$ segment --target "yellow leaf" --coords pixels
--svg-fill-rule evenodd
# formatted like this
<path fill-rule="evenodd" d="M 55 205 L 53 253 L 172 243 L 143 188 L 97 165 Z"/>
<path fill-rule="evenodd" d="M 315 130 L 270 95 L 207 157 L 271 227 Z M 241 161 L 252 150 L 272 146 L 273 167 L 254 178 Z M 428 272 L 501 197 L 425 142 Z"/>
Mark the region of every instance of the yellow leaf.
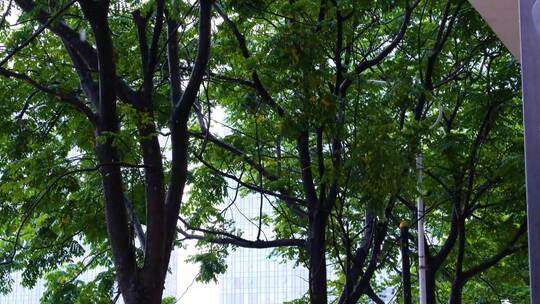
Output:
<path fill-rule="evenodd" d="M 330 108 L 332 104 L 331 103 L 325 96 L 321 101 L 321 102 L 325 108 Z"/>
<path fill-rule="evenodd" d="M 263 122 L 264 118 L 265 117 L 261 114 L 257 114 L 256 118 L 256 122 L 257 124 L 261 124 Z"/>
<path fill-rule="evenodd" d="M 299 54 L 299 50 L 297 48 L 293 48 L 291 49 L 293 57 L 293 62 L 294 64 L 298 64 L 300 59 Z"/>

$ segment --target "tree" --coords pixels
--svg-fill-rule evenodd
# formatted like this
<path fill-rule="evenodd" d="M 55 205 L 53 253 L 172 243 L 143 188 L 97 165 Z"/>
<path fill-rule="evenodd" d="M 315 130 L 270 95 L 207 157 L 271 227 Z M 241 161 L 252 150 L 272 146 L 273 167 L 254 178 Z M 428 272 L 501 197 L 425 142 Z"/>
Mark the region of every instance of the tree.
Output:
<path fill-rule="evenodd" d="M 36 91 L 22 104 L 17 95 L 6 96 L 22 109 L 11 130 L 19 123 L 24 123 L 27 142 L 20 142 L 10 147 L 20 150 L 4 157 L 20 166 L 20 176 L 2 173 L 3 181 L 12 181 L 15 186 L 27 187 L 21 175 L 36 173 L 27 171 L 20 159 L 31 158 L 34 166 L 38 165 L 33 158 L 42 156 L 46 149 L 58 155 L 52 156 L 62 159 L 74 149 L 82 152 L 83 157 L 74 164 L 80 168 L 68 171 L 69 165 L 55 165 L 38 171 L 45 180 L 53 178 L 52 182 L 31 204 L 12 196 L 3 208 L 4 216 L 10 214 L 16 218 L 4 227 L 6 257 L 2 262 L 3 267 L 15 263 L 16 268 L 30 262 L 18 260 L 18 251 L 40 241 L 33 238 L 30 226 L 38 220 L 38 233 L 54 234 L 49 239 L 62 240 L 64 231 L 52 231 L 54 223 L 39 225 L 39 220 L 48 222 L 50 214 L 41 219 L 35 215 L 48 200 L 52 188 L 61 187 L 72 205 L 86 203 L 84 198 L 72 198 L 74 188 L 96 186 L 94 179 L 71 179 L 71 186 L 66 185 L 64 179 L 76 173 L 99 171 L 103 196 L 106 228 L 119 288 L 126 303 L 161 303 L 162 291 L 172 247 L 175 240 L 177 218 L 187 174 L 189 137 L 187 129 L 191 110 L 207 67 L 210 50 L 211 15 L 212 1 L 200 0 L 198 17 L 191 17 L 191 8 L 173 6 L 163 0 L 140 5 L 137 1 L 86 1 L 55 3 L 44 1 L 16 0 L 8 9 L 15 3 L 23 13 L 19 20 L 30 20 L 29 25 L 17 30 L 10 30 L 4 38 L 8 45 L 1 62 L 0 74 L 6 78 L 6 84 Z M 198 29 L 190 35 L 198 40 L 195 59 L 186 61 L 192 66 L 185 90 L 181 91 L 181 75 L 185 74 L 180 68 L 177 44 L 178 29 L 192 30 L 185 22 L 189 20 L 198 21 Z M 140 237 L 140 252 L 136 252 L 133 230 L 140 234 L 143 229 L 133 229 L 135 220 L 129 218 L 126 209 L 127 194 L 136 190 L 137 185 L 145 188 L 138 199 L 145 213 L 144 222 L 146 229 Z M 172 158 L 169 168 L 164 167 L 158 135 L 165 126 L 171 130 Z M 129 183 L 122 168 L 142 168 L 144 176 L 138 185 Z M 74 130 L 67 130 L 58 125 L 62 122 L 83 124 L 84 138 Z M 35 127 L 47 122 L 47 112 L 61 111 L 44 133 Z M 54 139 L 61 150 L 54 146 L 37 147 L 36 142 L 40 136 Z M 51 260 L 46 264 L 25 271 L 42 271 L 63 260 Z M 158 74 L 160 65 L 165 64 L 164 47 L 166 51 L 169 67 L 166 74 Z M 34 55 L 39 62 L 33 66 L 26 59 Z M 14 109 L 4 104 L 4 116 Z M 139 45 L 133 49 L 133 38 L 136 34 Z M 34 196 L 32 189 L 25 189 L 27 195 Z M 84 168 L 83 163 L 94 163 L 92 167 Z M 47 48 L 39 50 L 40 43 L 45 43 Z M 133 58 L 140 58 L 140 64 L 134 64 Z M 165 102 L 166 93 L 170 94 L 169 103 Z M 163 83 L 169 83 L 168 88 L 163 90 Z M 63 258 L 70 260 L 69 252 Z M 74 249 L 81 251 L 78 243 Z M 94 213 L 99 210 L 85 209 Z M 62 208 L 69 208 L 57 203 Z M 41 108 L 43 102 L 48 104 Z"/>
<path fill-rule="evenodd" d="M 219 217 L 223 211 L 216 208 L 204 215 L 211 221 L 201 221 L 199 213 L 188 210 L 185 229 L 201 232 L 196 234 L 183 231 L 184 236 L 215 244 L 229 244 L 251 248 L 276 247 L 289 258 L 293 257 L 310 269 L 310 299 L 313 304 L 326 297 L 326 267 L 320 267 L 322 257 L 337 268 L 338 280 L 332 284 L 332 293 L 342 303 L 357 303 L 363 294 L 378 300 L 374 292 L 377 283 L 373 279 L 377 272 L 395 273 L 398 237 L 391 227 L 397 227 L 400 218 L 411 218 L 416 211 L 411 202 L 417 194 L 414 155 L 424 149 L 427 167 L 425 187 L 429 192 L 428 226 L 430 234 L 429 283 L 430 303 L 436 303 L 436 291 L 458 304 L 466 282 L 483 280 L 478 276 L 496 265 L 504 258 L 523 249 L 524 208 L 522 156 L 520 117 L 516 107 L 519 74 L 516 63 L 465 1 L 448 1 L 443 3 L 421 2 L 402 25 L 406 30 L 399 43 L 377 43 L 379 18 L 365 20 L 355 15 L 377 16 L 379 6 L 374 3 L 347 11 L 345 2 L 325 10 L 321 23 L 316 5 L 296 2 L 282 5 L 295 12 L 291 18 L 280 5 L 267 5 L 263 11 L 252 5 L 228 8 L 232 11 L 220 13 L 231 36 L 220 39 L 226 51 L 219 64 L 225 76 L 215 75 L 214 94 L 209 94 L 206 113 L 200 113 L 200 153 L 196 156 L 204 165 L 196 170 L 207 179 L 218 176 L 233 180 L 245 191 L 261 194 L 261 203 L 271 203 L 277 212 L 271 219 L 262 213 L 254 222 L 272 222 L 277 240 L 245 240 Z M 216 103 L 226 109 L 232 134 L 222 138 L 212 134 L 204 122 Z M 309 193 L 314 201 L 324 201 L 322 227 L 310 222 L 310 211 L 319 214 L 309 201 Z M 343 66 L 336 58 L 335 46 L 340 44 L 340 13 L 348 17 L 343 25 L 344 57 Z M 373 65 L 361 73 L 351 70 L 352 62 L 360 62 L 358 66 Z M 474 247 L 479 251 L 465 253 L 465 246 L 473 241 L 484 245 Z M 481 238 L 487 228 L 498 232 L 498 238 Z M 343 86 L 334 85 L 342 67 L 344 73 Z M 384 10 L 384 16 L 401 16 L 402 11 Z M 493 168 L 514 168 L 512 174 L 497 172 Z M 390 52 L 370 53 L 377 45 Z M 208 184 L 192 185 L 202 193 Z M 199 196 L 195 199 L 211 205 L 215 196 L 203 201 Z M 347 95 L 334 91 L 335 87 L 346 88 Z M 495 226 L 486 223 L 487 218 L 494 222 L 506 221 Z M 227 16 L 234 12 L 240 15 L 234 20 Z M 508 267 L 521 269 L 519 261 Z M 248 45 L 258 51 L 251 54 Z M 188 206 L 198 205 L 194 199 Z"/>
<path fill-rule="evenodd" d="M 394 178 L 401 169 L 398 143 L 390 139 L 398 124 L 392 125 L 387 112 L 370 111 L 359 97 L 361 78 L 394 51 L 405 35 L 412 13 L 418 2 L 405 1 L 396 6 L 386 0 L 358 6 L 354 1 L 335 2 L 285 1 L 272 3 L 224 2 L 216 9 L 224 21 L 219 29 L 226 28 L 214 51 L 222 55 L 214 61 L 215 83 L 209 89 L 206 111 L 198 110 L 200 125 L 200 152 L 194 156 L 204 165 L 197 169 L 199 176 L 218 176 L 235 181 L 245 190 L 261 194 L 261 204 L 265 203 L 265 196 L 273 197 L 268 203 L 274 203 L 280 216 L 274 223 L 277 240 L 263 241 L 260 233 L 256 240 L 246 240 L 233 233 L 219 229 L 222 224 L 221 212 L 215 209 L 205 215 L 215 227 L 201 227 L 200 208 L 192 208 L 203 201 L 198 195 L 188 204 L 194 212 L 188 215 L 186 229 L 205 233 L 209 236 L 184 233 L 186 237 L 257 248 L 291 246 L 310 271 L 309 284 L 310 303 L 328 303 L 327 257 L 329 241 L 349 242 L 347 261 L 342 267 L 348 281 L 343 290 L 342 302 L 353 303 L 370 291 L 369 282 L 376 268 L 380 250 L 387 228 L 386 220 L 378 221 L 372 213 L 368 214 L 366 239 L 362 242 L 351 238 L 330 240 L 329 227 L 336 229 L 356 216 L 352 227 L 359 228 L 364 223 L 357 218 L 358 212 L 363 215 L 366 201 L 375 208 L 382 211 L 395 193 Z M 216 103 L 225 108 L 233 134 L 221 139 L 210 133 L 207 118 Z M 377 154 L 378 145 L 392 146 L 387 153 Z M 209 185 L 193 183 L 194 189 L 207 189 Z M 369 183 L 381 183 L 371 189 L 363 187 Z M 390 169 L 380 175 L 380 165 Z M 264 217 L 262 213 L 258 218 L 260 227 Z M 363 201 L 357 198 L 362 195 L 370 198 Z M 372 138 L 362 138 L 371 131 Z M 205 204 L 215 199 L 209 196 Z M 389 161 L 380 162 L 385 155 Z M 362 180 L 352 180 L 360 175 Z"/>
<path fill-rule="evenodd" d="M 434 219 L 437 232 L 443 224 L 450 230 L 435 237 L 440 245 L 429 246 L 428 263 L 428 301 L 435 304 L 436 274 L 443 271 L 454 272 L 447 277 L 452 278 L 449 296 L 450 303 L 461 303 L 462 289 L 469 280 L 492 267 L 503 258 L 523 248 L 521 237 L 526 230 L 524 219 L 523 165 L 514 161 L 522 158 L 522 135 L 519 106 L 519 72 L 514 60 L 479 20 L 475 13 L 461 1 L 455 4 L 450 1 L 443 7 L 439 7 L 442 16 L 436 29 L 437 35 L 426 53 L 418 52 L 423 30 L 432 31 L 429 27 L 423 25 L 422 19 L 418 22 L 417 35 L 409 35 L 411 39 L 404 44 L 407 54 L 417 59 L 419 73 L 411 79 L 420 87 L 410 106 L 414 107 L 414 119 L 420 123 L 439 111 L 438 120 L 432 124 L 440 130 L 421 134 L 425 142 L 419 139 L 417 144 L 426 152 L 427 176 L 433 183 L 429 188 L 431 200 L 441 202 L 443 207 L 431 207 L 439 210 L 444 209 L 447 217 L 442 223 Z M 493 252 L 470 254 L 466 247 L 474 240 L 478 245 L 482 242 L 491 243 L 479 234 L 475 234 L 475 229 L 482 229 L 485 233 L 486 226 L 505 238 L 497 240 L 498 244 L 490 248 Z M 501 224 L 502 232 L 491 225 L 511 216 L 512 222 Z M 509 166 L 515 169 L 512 173 L 498 170 Z M 431 15 L 434 8 L 427 8 Z M 512 197 L 502 193 L 513 193 Z M 509 139 L 518 138 L 518 142 Z M 440 188 L 441 193 L 433 187 Z"/>
<path fill-rule="evenodd" d="M 275 253 L 309 268 L 309 303 L 326 304 L 331 297 L 344 304 L 361 303 L 366 297 L 381 304 L 377 291 L 398 284 L 399 220 L 413 218 L 416 211 L 411 202 L 418 195 L 414 155 L 424 153 L 429 259 L 430 301 L 464 301 L 493 298 L 493 290 L 481 289 L 493 277 L 513 281 L 522 275 L 520 256 L 522 247 L 524 205 L 521 128 L 517 103 L 519 75 L 516 63 L 465 1 L 294 1 L 201 1 L 195 4 L 173 1 L 82 1 L 51 4 L 47 1 L 13 0 L 22 12 L 17 25 L 2 21 L 1 41 L 6 46 L 0 69 L 3 100 L 0 110 L 3 118 L 1 154 L 2 238 L 2 275 L 21 268 L 28 286 L 48 271 L 51 281 L 47 300 L 54 301 L 64 287 L 73 299 L 87 289 L 113 297 L 111 284 L 80 285 L 76 279 L 58 282 L 96 265 L 114 266 L 119 289 L 127 303 L 159 303 L 171 249 L 179 243 L 176 230 L 185 238 L 198 239 L 205 250 L 192 259 L 202 264 L 201 280 L 210 280 L 226 269 L 222 262 L 229 246 L 276 249 Z M 260 229 L 256 239 L 247 239 L 223 215 L 223 203 L 232 186 L 238 195 L 250 193 L 260 196 L 260 206 L 271 204 L 275 211 L 252 219 Z M 97 256 L 85 265 L 76 264 L 76 256 Z M 510 297 L 509 285 L 501 285 L 495 294 Z M 223 137 L 214 133 L 216 123 L 230 130 Z M 265 237 L 263 226 L 273 227 L 273 237 Z M 226 112 L 224 121 L 215 120 L 216 111 Z M 497 237 L 481 238 L 489 231 L 496 231 Z M 57 265 L 75 264 L 54 272 Z M 183 194 L 186 183 L 190 190 L 189 197 Z M 495 268 L 503 258 L 507 266 Z M 417 253 L 411 241 L 411 257 Z"/>

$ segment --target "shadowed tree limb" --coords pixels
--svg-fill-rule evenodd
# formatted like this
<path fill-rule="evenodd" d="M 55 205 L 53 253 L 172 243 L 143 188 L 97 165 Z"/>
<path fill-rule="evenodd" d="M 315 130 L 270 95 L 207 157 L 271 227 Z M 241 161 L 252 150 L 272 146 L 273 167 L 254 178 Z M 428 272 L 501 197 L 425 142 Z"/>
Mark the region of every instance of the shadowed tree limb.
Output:
<path fill-rule="evenodd" d="M 168 263 L 176 233 L 176 224 L 187 176 L 189 136 L 187 125 L 190 113 L 193 106 L 196 101 L 198 92 L 207 68 L 210 55 L 211 39 L 211 13 L 213 0 L 201 0 L 200 3 L 198 31 L 199 35 L 196 60 L 186 88 L 179 101 L 172 100 L 171 128 L 172 146 L 172 156 L 171 173 L 170 181 L 165 201 L 165 253 L 167 256 L 164 260 Z M 167 272 L 163 271 L 163 278 Z"/>
<path fill-rule="evenodd" d="M 21 80 L 30 85 L 36 89 L 54 97 L 59 98 L 63 102 L 70 105 L 75 109 L 85 115 L 91 123 L 95 125 L 97 117 L 93 111 L 81 100 L 73 93 L 67 93 L 56 90 L 45 86 L 37 82 L 37 81 L 26 75 L 17 73 L 7 69 L 0 67 L 0 75 L 8 78 L 12 78 L 16 79 Z"/>

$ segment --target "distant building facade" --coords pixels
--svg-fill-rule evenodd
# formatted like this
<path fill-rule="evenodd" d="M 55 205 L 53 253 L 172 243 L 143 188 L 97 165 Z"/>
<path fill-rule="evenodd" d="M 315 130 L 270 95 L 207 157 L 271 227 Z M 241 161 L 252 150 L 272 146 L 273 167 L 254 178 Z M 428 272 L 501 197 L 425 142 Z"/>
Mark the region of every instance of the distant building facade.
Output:
<path fill-rule="evenodd" d="M 39 280 L 35 287 L 31 289 L 26 288 L 20 285 L 22 278 L 20 273 L 16 273 L 13 277 L 14 282 L 13 289 L 11 293 L 7 295 L 0 295 L 0 304 L 38 304 L 41 296 L 45 290 L 43 281 Z"/>
<path fill-rule="evenodd" d="M 171 258 L 169 267 L 171 272 L 167 275 L 164 297 L 175 297 L 179 304 L 193 304 L 193 297 L 184 294 L 198 289 L 199 295 L 195 296 L 205 303 L 204 294 L 215 293 L 217 297 L 208 304 L 280 304 L 303 297 L 308 292 L 308 270 L 301 267 L 295 267 L 293 262 L 285 262 L 280 258 L 271 256 L 272 249 L 251 249 L 239 248 L 231 252 L 226 261 L 228 271 L 219 277 L 219 283 L 215 285 L 205 285 L 183 282 L 178 275 L 188 277 L 190 282 L 197 272 L 189 269 L 191 265 L 185 264 L 184 259 L 180 257 L 180 251 L 176 249 Z M 227 219 L 234 220 L 236 228 L 243 231 L 243 237 L 254 240 L 257 236 L 258 230 L 256 218 L 259 216 L 260 200 L 255 194 L 238 199 L 235 205 L 230 207 L 226 214 Z M 18 272 L 14 277 L 13 291 L 7 295 L 0 295 L 0 304 L 39 304 L 39 301 L 45 290 L 45 282 L 41 279 L 32 290 L 20 285 L 21 276 Z M 83 281 L 90 281 L 102 270 L 96 269 L 84 273 L 79 279 Z M 263 213 L 273 215 L 273 209 L 266 200 L 263 205 Z M 261 234 L 261 239 L 273 239 L 272 233 L 267 227 Z M 121 299 L 116 303 L 122 303 Z"/>
<path fill-rule="evenodd" d="M 46 289 L 44 280 L 40 279 L 32 289 L 27 288 L 21 285 L 22 279 L 21 273 L 16 273 L 12 276 L 14 282 L 12 292 L 6 295 L 0 295 L 0 304 L 39 304 L 41 296 L 43 295 Z M 177 295 L 177 276 L 178 272 L 177 270 L 178 260 L 176 257 L 177 251 L 173 252 L 173 253 L 169 267 L 171 272 L 167 275 L 167 279 L 165 285 L 164 298 L 169 296 L 176 297 Z M 93 280 L 103 269 L 96 268 L 85 272 L 78 277 L 79 280 L 86 282 Z M 120 304 L 124 303 L 121 298 L 116 302 Z"/>
<path fill-rule="evenodd" d="M 272 249 L 253 249 L 239 248 L 229 254 L 227 261 L 227 272 L 220 277 L 221 299 L 219 304 L 278 304 L 303 297 L 308 290 L 308 270 L 300 267 L 295 267 L 293 263 L 281 261 L 279 258 L 271 257 Z M 235 221 L 235 228 L 243 231 L 243 237 L 252 240 L 257 239 L 258 223 L 256 219 L 259 215 L 260 209 L 260 199 L 256 194 L 238 199 L 234 206 L 230 207 L 226 214 L 227 218 Z M 273 210 L 268 201 L 264 200 L 262 209 L 264 214 L 273 215 Z M 264 229 L 260 239 L 272 239 L 273 235 L 268 229 Z"/>

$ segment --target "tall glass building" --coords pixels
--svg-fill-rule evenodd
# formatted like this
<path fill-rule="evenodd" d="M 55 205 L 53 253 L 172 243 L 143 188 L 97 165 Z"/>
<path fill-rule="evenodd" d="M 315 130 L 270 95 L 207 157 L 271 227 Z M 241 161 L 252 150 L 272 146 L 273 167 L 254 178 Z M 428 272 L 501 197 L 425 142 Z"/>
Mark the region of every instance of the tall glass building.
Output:
<path fill-rule="evenodd" d="M 271 256 L 272 249 L 259 249 L 239 248 L 229 254 L 227 261 L 227 272 L 221 276 L 220 282 L 221 294 L 220 304 L 278 304 L 303 297 L 308 290 L 308 273 L 307 269 L 295 266 L 291 263 Z M 258 232 L 258 218 L 260 211 L 260 198 L 254 194 L 240 199 L 227 210 L 226 217 L 230 220 L 234 221 L 236 229 L 243 231 L 242 236 L 247 239 L 256 240 Z M 274 210 L 266 199 L 263 203 L 263 213 L 271 216 Z M 262 230 L 261 239 L 273 239 L 272 233 L 268 227 Z"/>
<path fill-rule="evenodd" d="M 32 289 L 25 287 L 21 285 L 22 279 L 21 273 L 15 273 L 12 278 L 13 280 L 12 292 L 6 295 L 0 295 L 0 304 L 39 304 L 41 297 L 46 290 L 45 284 L 44 280 L 40 279 Z M 84 281 L 90 281 L 102 270 L 96 269 L 95 270 L 91 270 L 81 274 L 78 279 Z"/>
<path fill-rule="evenodd" d="M 294 266 L 292 262 L 287 262 L 271 255 L 273 249 L 251 249 L 239 248 L 231 252 L 226 261 L 227 265 L 227 272 L 220 276 L 217 284 L 205 285 L 192 281 L 198 270 L 197 265 L 187 265 L 184 260 L 187 255 L 194 253 L 196 249 L 188 249 L 188 252 L 176 250 L 171 257 L 170 272 L 167 277 L 164 297 L 172 296 L 178 300 L 178 304 L 206 303 L 211 304 L 279 304 L 303 297 L 308 289 L 308 273 L 307 269 Z M 228 219 L 234 221 L 235 228 L 243 231 L 242 236 L 248 239 L 255 240 L 258 232 L 257 219 L 259 215 L 260 198 L 254 195 L 238 199 L 228 210 L 225 214 Z M 27 289 L 20 285 L 21 279 L 19 274 L 14 274 L 13 292 L 7 295 L 0 295 L 0 304 L 38 304 L 41 296 L 45 290 L 44 281 L 40 280 L 33 289 Z M 80 279 L 84 281 L 91 281 L 101 270 L 97 269 L 83 274 Z M 271 229 L 266 227 L 261 234 L 261 239 L 273 239 Z M 263 212 L 271 217 L 273 209 L 266 200 L 263 205 Z"/>
<path fill-rule="evenodd" d="M 19 304 L 38 304 L 41 296 L 45 291 L 44 284 L 42 280 L 39 281 L 36 286 L 32 289 L 26 288 L 19 284 L 22 280 L 20 273 L 17 273 L 13 275 L 14 282 L 12 292 L 7 295 L 0 295 L 0 304 L 12 304 L 10 303 Z"/>
<path fill-rule="evenodd" d="M 12 292 L 6 295 L 0 295 L 0 304 L 39 304 L 41 296 L 42 296 L 46 289 L 44 280 L 39 279 L 35 287 L 31 289 L 24 287 L 19 283 L 22 282 L 21 273 L 15 273 L 13 276 L 14 283 L 12 287 Z M 167 276 L 164 293 L 164 298 L 169 296 L 176 297 L 177 295 L 177 276 L 178 272 L 177 270 L 178 260 L 176 257 L 178 253 L 175 251 L 171 257 L 171 261 L 169 266 L 170 272 Z M 85 272 L 78 277 L 79 280 L 86 282 L 93 280 L 103 269 L 96 268 Z M 123 303 L 121 298 L 116 302 L 119 304 Z"/>

